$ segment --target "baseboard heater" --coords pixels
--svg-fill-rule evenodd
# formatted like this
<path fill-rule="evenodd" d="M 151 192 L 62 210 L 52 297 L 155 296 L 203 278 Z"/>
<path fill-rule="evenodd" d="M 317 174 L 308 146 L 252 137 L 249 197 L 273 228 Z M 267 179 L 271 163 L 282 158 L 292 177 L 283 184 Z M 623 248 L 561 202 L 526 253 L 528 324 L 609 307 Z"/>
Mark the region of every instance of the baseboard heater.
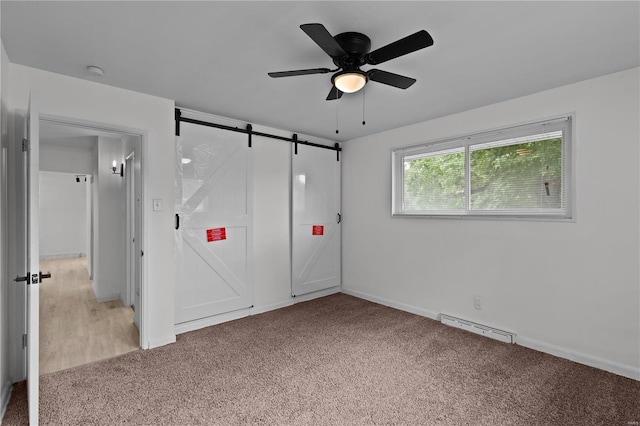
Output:
<path fill-rule="evenodd" d="M 441 323 L 468 331 L 498 340 L 507 343 L 515 343 L 515 334 L 513 333 L 501 330 L 483 325 L 451 316 L 445 314 L 441 314 Z"/>

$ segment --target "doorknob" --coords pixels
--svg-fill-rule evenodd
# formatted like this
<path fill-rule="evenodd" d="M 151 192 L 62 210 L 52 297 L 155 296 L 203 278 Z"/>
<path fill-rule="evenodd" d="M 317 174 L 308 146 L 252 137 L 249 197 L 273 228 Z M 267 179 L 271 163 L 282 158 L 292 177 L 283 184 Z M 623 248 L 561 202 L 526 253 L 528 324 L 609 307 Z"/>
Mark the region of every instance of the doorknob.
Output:
<path fill-rule="evenodd" d="M 30 274 L 28 272 L 26 276 L 15 276 L 17 277 L 13 280 L 16 282 L 27 282 L 28 285 L 29 283 Z"/>
<path fill-rule="evenodd" d="M 39 272 L 39 274 L 33 274 L 33 276 L 29 273 L 25 276 L 18 276 L 13 280 L 16 282 L 25 282 L 28 284 L 32 284 L 30 283 L 36 284 L 40 282 L 44 279 L 51 278 L 51 275 L 52 276 L 50 272 L 46 273 Z"/>

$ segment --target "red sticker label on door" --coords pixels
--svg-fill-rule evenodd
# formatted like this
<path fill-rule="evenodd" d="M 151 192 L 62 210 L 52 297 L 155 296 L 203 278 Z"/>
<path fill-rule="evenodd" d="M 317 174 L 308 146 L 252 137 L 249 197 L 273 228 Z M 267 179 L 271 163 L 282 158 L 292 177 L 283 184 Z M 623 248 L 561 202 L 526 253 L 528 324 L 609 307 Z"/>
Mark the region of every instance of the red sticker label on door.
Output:
<path fill-rule="evenodd" d="M 207 242 L 211 242 L 223 240 L 226 240 L 226 228 L 221 228 L 209 229 L 206 231 L 207 235 Z"/>
<path fill-rule="evenodd" d="M 316 236 L 317 235 L 321 236 L 324 235 L 324 226 L 322 225 L 313 225 L 312 228 L 312 235 Z"/>

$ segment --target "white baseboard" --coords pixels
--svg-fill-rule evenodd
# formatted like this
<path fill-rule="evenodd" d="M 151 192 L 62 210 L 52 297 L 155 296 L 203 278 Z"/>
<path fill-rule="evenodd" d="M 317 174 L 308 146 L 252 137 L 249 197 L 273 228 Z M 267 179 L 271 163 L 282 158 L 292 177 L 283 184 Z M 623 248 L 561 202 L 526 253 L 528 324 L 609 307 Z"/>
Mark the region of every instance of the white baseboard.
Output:
<path fill-rule="evenodd" d="M 267 305 L 259 306 L 251 308 L 250 315 L 255 315 L 275 310 L 287 307 L 293 305 L 295 301 L 292 297 L 291 299 L 278 302 Z"/>
<path fill-rule="evenodd" d="M 636 367 L 620 364 L 615 362 L 590 355 L 574 351 L 536 340 L 520 335 L 516 335 L 516 344 L 525 347 L 579 363 L 606 371 L 629 378 L 640 381 L 640 367 Z"/>
<path fill-rule="evenodd" d="M 106 282 L 102 282 L 98 283 L 98 280 L 92 278 L 91 283 L 94 296 L 97 302 L 99 303 L 117 300 L 120 300 L 121 296 L 120 292 L 114 293 L 103 293 L 98 290 L 103 289 L 109 289 L 118 288 L 118 286 L 112 283 Z"/>
<path fill-rule="evenodd" d="M 341 286 L 337 286 L 328 289 L 316 291 L 314 292 L 296 296 L 292 298 L 293 304 L 303 302 L 323 297 L 341 292 Z"/>
<path fill-rule="evenodd" d="M 342 288 L 342 293 L 383 305 L 425 317 L 439 321 L 439 313 L 415 306 L 394 301 L 358 291 Z"/>
<path fill-rule="evenodd" d="M 148 343 L 148 349 L 151 349 L 177 342 L 176 341 L 176 339 L 175 335 L 171 335 L 173 336 L 168 336 L 163 338 L 151 340 Z"/>
<path fill-rule="evenodd" d="M 96 300 L 99 304 L 104 302 L 120 300 L 121 297 L 119 292 L 116 294 L 96 295 Z"/>
<path fill-rule="evenodd" d="M 640 380 L 640 368 L 621 364 L 586 354 L 573 351 L 543 342 L 528 338 L 522 335 L 516 334 L 515 344 L 525 347 L 596 368 L 636 380 Z M 342 288 L 342 292 L 349 295 L 415 314 L 427 317 L 432 319 L 439 320 L 439 313 L 398 302 L 361 292 Z"/>
<path fill-rule="evenodd" d="M 255 315 L 282 308 L 294 305 L 294 304 L 311 300 L 341 292 L 340 287 L 335 287 L 311 293 L 300 296 L 294 297 L 267 305 L 257 306 L 228 313 L 213 316 L 183 323 L 176 324 L 174 328 L 175 333 L 179 334 L 200 329 L 206 327 L 215 325 L 245 317 Z"/>
<path fill-rule="evenodd" d="M 2 387 L 0 398 L 0 424 L 2 423 L 2 419 L 4 416 L 8 403 L 10 399 L 12 388 L 12 384 L 9 379 Z"/>
<path fill-rule="evenodd" d="M 86 257 L 86 253 L 65 253 L 63 254 L 41 254 L 40 256 L 40 260 L 49 260 L 60 259 L 73 258 Z"/>
<path fill-rule="evenodd" d="M 174 330 L 176 334 L 181 334 L 187 332 L 196 330 L 207 327 L 242 318 L 251 315 L 251 308 L 247 308 L 227 313 L 213 316 L 174 325 Z"/>

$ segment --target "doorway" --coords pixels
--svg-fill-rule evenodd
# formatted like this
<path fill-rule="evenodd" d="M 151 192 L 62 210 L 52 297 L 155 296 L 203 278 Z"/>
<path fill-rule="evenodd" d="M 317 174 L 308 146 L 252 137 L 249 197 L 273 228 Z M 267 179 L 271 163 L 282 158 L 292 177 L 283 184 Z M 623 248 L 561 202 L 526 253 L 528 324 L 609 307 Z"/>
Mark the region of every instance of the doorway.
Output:
<path fill-rule="evenodd" d="M 142 299 L 142 258 L 133 254 L 142 252 L 142 169 L 142 132 L 137 133 L 115 127 L 90 124 L 54 117 L 40 117 L 41 132 L 40 170 L 68 178 L 73 184 L 86 189 L 84 204 L 86 215 L 83 236 L 78 239 L 85 242 L 84 249 L 62 248 L 44 253 L 41 249 L 41 271 L 53 273 L 53 278 L 43 283 L 41 293 L 41 321 L 40 358 L 41 362 L 53 354 L 71 363 L 53 362 L 53 369 L 41 368 L 41 374 L 117 355 L 140 347 L 142 339 L 142 303 L 137 303 L 138 319 L 134 324 L 133 309 L 129 307 L 128 294 L 138 294 Z M 135 246 L 130 248 L 125 238 L 124 211 L 139 225 L 135 230 Z M 131 153 L 130 169 L 124 177 L 125 152 Z M 126 188 L 132 189 L 132 202 L 128 202 Z M 75 337 L 78 343 L 66 342 L 62 337 Z M 124 166 L 111 169 L 113 160 Z M 62 194 L 62 190 L 53 189 L 53 197 Z M 17 364 L 24 364 L 24 356 L 18 356 Z M 47 319 L 49 311 L 58 314 Z M 20 305 L 19 294 L 15 301 Z M 58 345 L 54 347 L 52 340 L 57 341 Z M 87 354 L 77 355 L 86 349 Z M 131 314 L 122 315 L 127 309 Z M 129 275 L 126 270 L 134 271 Z"/>

